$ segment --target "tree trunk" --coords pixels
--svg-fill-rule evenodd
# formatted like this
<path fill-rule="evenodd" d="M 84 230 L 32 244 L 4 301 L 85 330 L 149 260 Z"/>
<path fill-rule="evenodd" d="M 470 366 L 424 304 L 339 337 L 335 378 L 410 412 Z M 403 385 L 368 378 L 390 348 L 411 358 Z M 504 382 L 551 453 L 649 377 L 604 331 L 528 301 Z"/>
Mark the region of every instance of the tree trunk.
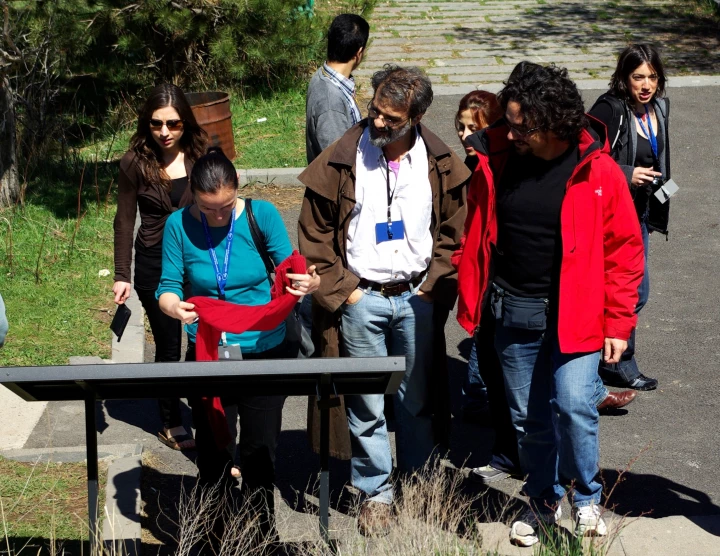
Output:
<path fill-rule="evenodd" d="M 16 126 L 13 97 L 8 80 L 5 76 L 0 76 L 0 207 L 5 207 L 13 205 L 18 201 L 20 194 L 20 185 L 18 175 L 17 155 Z"/>

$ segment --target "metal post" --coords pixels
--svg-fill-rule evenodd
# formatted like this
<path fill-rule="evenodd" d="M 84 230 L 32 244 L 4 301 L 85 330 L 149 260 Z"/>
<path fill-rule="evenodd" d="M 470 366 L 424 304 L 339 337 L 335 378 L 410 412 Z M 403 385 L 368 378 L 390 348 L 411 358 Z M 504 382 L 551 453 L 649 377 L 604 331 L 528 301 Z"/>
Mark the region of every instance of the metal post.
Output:
<path fill-rule="evenodd" d="M 331 378 L 329 374 L 323 374 L 320 378 L 320 395 L 318 401 L 320 412 L 320 495 L 319 499 L 320 505 L 320 531 L 321 537 L 326 544 L 329 543 L 329 413 L 330 407 L 329 398 L 330 394 Z"/>
<path fill-rule="evenodd" d="M 86 444 L 87 466 L 87 484 L 88 498 L 90 553 L 93 556 L 97 554 L 97 547 L 100 540 L 98 537 L 98 513 L 99 495 L 98 472 L 98 453 L 96 423 L 96 401 L 94 395 L 89 391 L 85 403 Z"/>

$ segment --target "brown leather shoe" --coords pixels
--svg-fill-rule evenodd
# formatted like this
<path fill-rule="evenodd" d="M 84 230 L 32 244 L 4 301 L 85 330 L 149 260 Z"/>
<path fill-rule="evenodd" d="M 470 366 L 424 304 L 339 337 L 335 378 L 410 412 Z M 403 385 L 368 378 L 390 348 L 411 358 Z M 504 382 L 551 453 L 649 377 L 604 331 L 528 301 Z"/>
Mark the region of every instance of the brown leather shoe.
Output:
<path fill-rule="evenodd" d="M 357 520 L 359 532 L 364 536 L 386 536 L 389 532 L 393 519 L 392 506 L 384 503 L 372 501 L 366 501 L 361 505 Z"/>
<path fill-rule="evenodd" d="M 600 411 L 610 409 L 616 409 L 624 407 L 633 401 L 637 395 L 637 392 L 633 390 L 628 390 L 624 391 L 608 391 L 607 397 L 596 407 Z"/>

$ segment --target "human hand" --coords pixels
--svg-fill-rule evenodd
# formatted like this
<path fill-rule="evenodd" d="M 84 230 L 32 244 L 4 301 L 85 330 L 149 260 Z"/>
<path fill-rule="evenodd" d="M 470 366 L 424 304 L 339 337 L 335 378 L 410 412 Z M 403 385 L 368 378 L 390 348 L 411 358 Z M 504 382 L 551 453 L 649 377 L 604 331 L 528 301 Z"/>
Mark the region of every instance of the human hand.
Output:
<path fill-rule="evenodd" d="M 621 356 L 627 348 L 628 344 L 627 341 L 614 338 L 605 338 L 604 342 L 603 359 L 606 363 L 611 364 L 618 363 Z"/>
<path fill-rule="evenodd" d="M 117 304 L 124 304 L 126 300 L 130 297 L 131 291 L 131 283 L 120 281 L 115 281 L 112 290 L 115 294 L 114 301 Z"/>
<path fill-rule="evenodd" d="M 639 187 L 640 186 L 644 186 L 652 183 L 653 179 L 658 176 L 662 176 L 662 173 L 654 171 L 652 167 L 647 168 L 641 167 L 636 167 L 633 171 L 632 180 L 631 182 L 633 186 Z"/>
<path fill-rule="evenodd" d="M 347 299 L 346 302 L 347 305 L 353 305 L 359 302 L 362 297 L 363 297 L 364 293 L 363 291 L 359 289 L 355 289 L 350 295 Z"/>
<path fill-rule="evenodd" d="M 186 324 L 192 324 L 198 318 L 198 314 L 194 311 L 194 304 L 181 301 L 179 301 L 172 307 L 171 312 L 173 313 L 170 315 Z"/>
<path fill-rule="evenodd" d="M 320 287 L 320 278 L 316 271 L 316 266 L 312 265 L 307 270 L 305 274 L 298 274 L 288 273 L 287 277 L 291 280 L 292 288 L 287 285 L 286 290 L 290 293 L 299 297 L 315 292 Z"/>

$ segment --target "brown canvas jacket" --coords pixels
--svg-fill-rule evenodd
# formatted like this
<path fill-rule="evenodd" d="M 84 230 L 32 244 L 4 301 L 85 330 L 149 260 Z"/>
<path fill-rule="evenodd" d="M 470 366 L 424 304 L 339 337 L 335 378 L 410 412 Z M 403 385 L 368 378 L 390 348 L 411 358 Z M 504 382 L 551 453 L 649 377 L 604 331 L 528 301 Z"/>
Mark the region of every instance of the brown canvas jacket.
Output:
<path fill-rule="evenodd" d="M 358 285 L 360 278 L 347 269 L 346 242 L 351 213 L 355 204 L 355 168 L 357 145 L 367 124 L 365 119 L 351 128 L 337 141 L 323 152 L 298 178 L 306 187 L 298 227 L 299 250 L 317 270 L 322 279 L 320 289 L 313 297 L 326 314 L 321 329 L 324 337 L 320 348 L 324 356 L 338 356 L 337 335 L 337 316 L 332 317 Z M 417 129 L 427 148 L 433 207 L 431 225 L 434 242 L 432 259 L 429 266 L 427 278 L 420 289 L 432 295 L 434 301 L 451 310 L 457 295 L 457 276 L 450 257 L 459 247 L 466 214 L 466 184 L 471 175 L 470 170 L 451 149 L 426 127 L 419 123 Z"/>
<path fill-rule="evenodd" d="M 163 189 L 148 184 L 144 178 L 136 154 L 129 150 L 121 159 L 118 181 L 118 207 L 114 222 L 115 281 L 131 282 L 131 271 L 133 236 L 137 210 L 140 209 L 141 224 L 138 233 L 138 242 L 147 247 L 151 247 L 162 240 L 165 222 L 168 216 L 175 210 L 172 205 L 169 193 Z M 180 200 L 179 209 L 193 203 L 192 191 L 188 186 Z M 188 180 L 194 163 L 185 156 L 185 164 Z"/>
<path fill-rule="evenodd" d="M 320 289 L 313 296 L 313 339 L 322 357 L 340 357 L 339 309 L 359 283 L 360 278 L 347 269 L 346 242 L 351 213 L 355 204 L 355 169 L 357 146 L 367 124 L 365 120 L 351 128 L 337 141 L 322 152 L 298 178 L 306 187 L 298 227 L 299 249 L 311 264 L 315 264 L 322 279 Z M 466 185 L 471 175 L 470 169 L 440 139 L 421 124 L 417 129 L 426 144 L 433 206 L 431 228 L 434 238 L 433 255 L 421 290 L 431 294 L 445 314 L 453 307 L 457 294 L 457 274 L 449 259 L 459 246 L 466 214 Z M 341 459 L 349 459 L 351 455 L 350 440 L 344 405 L 330 409 L 330 454 Z M 315 400 L 312 396 L 308 404 L 308 435 L 314 450 L 319 453 L 319 414 Z"/>

